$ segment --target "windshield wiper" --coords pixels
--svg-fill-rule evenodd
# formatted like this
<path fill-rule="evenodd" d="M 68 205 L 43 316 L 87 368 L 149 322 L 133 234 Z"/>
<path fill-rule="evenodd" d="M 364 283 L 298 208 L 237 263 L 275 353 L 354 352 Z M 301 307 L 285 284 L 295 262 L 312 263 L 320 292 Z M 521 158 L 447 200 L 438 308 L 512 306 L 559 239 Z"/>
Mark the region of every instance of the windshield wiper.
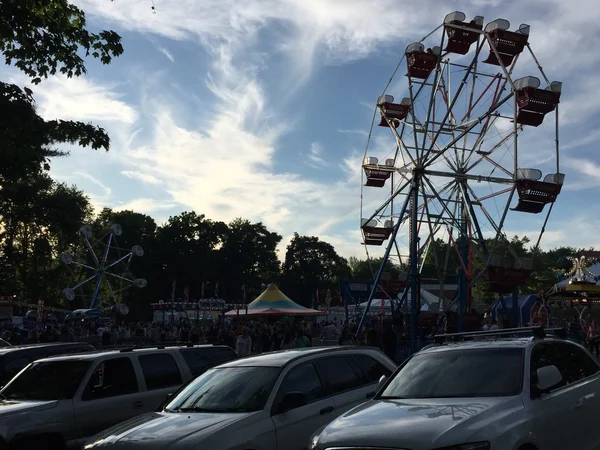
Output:
<path fill-rule="evenodd" d="M 212 409 L 197 407 L 183 407 L 181 408 L 177 408 L 166 410 L 169 412 L 188 412 L 207 413 L 214 413 L 223 412 L 223 410 Z"/>

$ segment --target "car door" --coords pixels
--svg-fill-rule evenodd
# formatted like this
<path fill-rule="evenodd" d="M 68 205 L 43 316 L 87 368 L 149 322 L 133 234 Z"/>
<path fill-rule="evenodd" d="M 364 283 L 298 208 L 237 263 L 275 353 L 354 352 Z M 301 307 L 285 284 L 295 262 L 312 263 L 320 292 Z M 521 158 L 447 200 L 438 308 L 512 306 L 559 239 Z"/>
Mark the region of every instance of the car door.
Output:
<path fill-rule="evenodd" d="M 74 414 L 75 428 L 80 438 L 89 437 L 107 428 L 130 418 L 139 413 L 140 392 L 136 373 L 130 357 L 116 357 L 98 362 L 80 391 L 74 399 Z"/>
<path fill-rule="evenodd" d="M 352 355 L 351 359 L 355 362 L 363 375 L 363 383 L 371 388 L 367 394 L 368 398 L 371 398 L 376 392 L 379 381 L 382 376 L 390 377 L 392 370 L 387 367 L 375 358 L 367 354 L 358 354 Z"/>
<path fill-rule="evenodd" d="M 541 445 L 542 448 L 560 450 L 571 447 L 574 442 L 578 442 L 582 436 L 589 432 L 589 428 L 586 428 L 585 408 L 578 407 L 579 399 L 586 395 L 587 389 L 581 382 L 582 378 L 571 369 L 572 359 L 569 353 L 569 348 L 565 347 L 565 343 L 555 342 L 542 342 L 533 347 L 530 358 L 530 379 L 534 380 L 537 369 L 550 365 L 555 365 L 561 373 L 563 380 L 560 384 L 540 397 L 535 395 L 536 390 L 534 381 L 531 381 L 530 391 L 534 397 L 530 406 L 528 427 Z M 584 450 L 584 447 L 577 445 L 578 449 Z"/>
<path fill-rule="evenodd" d="M 163 404 L 168 395 L 176 391 L 183 383 L 182 375 L 179 367 L 172 354 L 165 352 L 159 353 L 139 354 L 138 359 L 142 372 L 146 387 L 146 392 L 142 403 L 140 406 L 140 413 L 154 411 Z"/>
<path fill-rule="evenodd" d="M 374 391 L 374 387 L 367 383 L 363 379 L 362 374 L 358 372 L 357 367 L 351 360 L 349 355 L 339 355 L 329 357 L 319 358 L 315 362 L 319 375 L 326 385 L 328 393 L 333 396 L 336 408 L 335 416 L 337 417 L 352 408 L 366 401 L 369 394 Z"/>
<path fill-rule="evenodd" d="M 305 362 L 291 368 L 284 376 L 273 403 L 272 418 L 276 431 L 278 450 L 298 450 L 305 449 L 313 432 L 332 421 L 335 417 L 335 403 L 333 397 L 327 397 L 327 392 L 324 384 L 320 378 L 313 362 Z M 304 406 L 280 413 L 277 408 L 284 396 L 287 392 L 302 392 L 305 396 L 308 403 Z"/>
<path fill-rule="evenodd" d="M 600 368 L 598 364 L 588 352 L 579 346 L 567 341 L 555 344 L 561 349 L 562 357 L 565 362 L 568 381 L 573 388 L 574 402 L 575 414 L 580 422 L 576 427 L 583 430 L 577 437 L 577 447 L 583 450 L 596 450 L 600 448 L 596 433 L 592 432 L 597 425 L 597 414 L 600 409 Z M 569 409 L 565 410 L 565 415 L 570 415 L 571 405 L 567 405 Z"/>

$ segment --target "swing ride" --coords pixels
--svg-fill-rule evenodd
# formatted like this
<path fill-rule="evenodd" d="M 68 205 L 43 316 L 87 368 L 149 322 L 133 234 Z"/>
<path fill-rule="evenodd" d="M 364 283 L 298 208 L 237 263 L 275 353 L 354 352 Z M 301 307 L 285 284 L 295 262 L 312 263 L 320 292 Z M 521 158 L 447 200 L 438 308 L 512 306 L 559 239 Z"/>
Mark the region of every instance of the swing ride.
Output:
<path fill-rule="evenodd" d="M 370 306 L 388 260 L 406 266 L 407 286 L 400 303 L 406 299 L 410 309 L 411 342 L 417 338 L 422 272 L 426 262 L 434 267 L 435 278 L 442 292 L 449 279 L 457 276 L 457 297 L 447 305 L 440 298 L 440 311 L 457 305 L 458 331 L 463 327 L 463 317 L 470 308 L 472 287 L 487 276 L 491 292 L 516 294 L 518 287 L 526 282 L 532 270 L 532 260 L 519 257 L 511 247 L 504 228 L 507 217 L 522 214 L 541 214 L 540 231 L 534 243 L 538 246 L 564 179 L 559 167 L 559 136 L 558 109 L 562 83 L 548 79 L 529 44 L 530 26 L 523 24 L 513 29 L 507 20 L 497 19 L 485 24 L 481 15 L 469 20 L 464 13 L 456 11 L 447 15 L 442 24 L 420 41 L 410 44 L 377 102 L 363 160 L 363 181 L 361 191 L 361 229 L 366 253 L 385 243 L 385 251 L 368 300 Z M 458 261 L 458 273 L 449 273 L 450 251 Z M 396 82 L 395 76 L 404 72 L 407 84 Z M 381 204 L 372 212 L 370 205 Z M 358 329 L 366 318 L 364 313 Z"/>

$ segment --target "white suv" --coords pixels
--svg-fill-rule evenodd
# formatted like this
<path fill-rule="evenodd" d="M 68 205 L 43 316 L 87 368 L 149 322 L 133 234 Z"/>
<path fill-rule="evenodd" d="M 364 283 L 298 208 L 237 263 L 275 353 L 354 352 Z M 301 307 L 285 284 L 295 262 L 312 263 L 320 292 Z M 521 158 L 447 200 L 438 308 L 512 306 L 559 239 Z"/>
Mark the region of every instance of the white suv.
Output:
<path fill-rule="evenodd" d="M 11 380 L 0 392 L 0 449 L 6 448 L 24 450 L 62 450 L 68 445 L 80 445 L 85 443 L 87 438 L 111 426 L 140 414 L 156 410 L 165 402 L 166 398 L 184 384 L 210 367 L 238 357 L 233 350 L 224 346 L 201 345 L 203 346 L 162 347 L 105 351 L 41 359 L 30 364 Z"/>
<path fill-rule="evenodd" d="M 383 380 L 376 396 L 371 400 L 339 417 L 314 436 L 309 443 L 309 450 L 403 449 L 418 450 L 593 450 L 600 448 L 600 431 L 597 425 L 597 413 L 600 409 L 600 365 L 585 348 L 573 342 L 556 337 L 546 337 L 538 330 L 528 329 L 528 333 L 536 332 L 539 337 L 530 337 L 493 339 L 493 333 L 479 333 L 485 340 L 431 346 L 414 355 L 399 368 L 389 380 Z"/>
<path fill-rule="evenodd" d="M 86 449 L 194 450 L 201 449 L 226 450 L 303 450 L 313 432 L 336 417 L 373 396 L 380 376 L 390 375 L 397 366 L 376 348 L 340 346 L 336 347 L 316 347 L 268 353 L 226 363 L 208 371 L 187 386 L 160 412 L 141 416 L 101 433 Z"/>

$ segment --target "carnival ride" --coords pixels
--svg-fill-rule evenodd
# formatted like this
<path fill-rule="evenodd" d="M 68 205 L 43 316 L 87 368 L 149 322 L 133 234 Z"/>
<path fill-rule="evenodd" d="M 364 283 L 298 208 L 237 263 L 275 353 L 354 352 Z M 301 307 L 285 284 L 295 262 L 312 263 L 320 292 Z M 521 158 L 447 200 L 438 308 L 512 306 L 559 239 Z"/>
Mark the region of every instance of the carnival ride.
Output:
<path fill-rule="evenodd" d="M 117 239 L 122 233 L 122 227 L 117 224 L 112 224 L 107 232 L 99 238 L 94 238 L 92 230 L 89 226 L 82 226 L 79 231 L 83 246 L 83 251 L 77 256 L 67 253 L 62 253 L 59 257 L 60 261 L 69 269 L 75 284 L 62 290 L 63 297 L 72 302 L 79 298 L 83 300 L 83 305 L 88 304 L 90 310 L 95 310 L 103 304 L 110 307 L 114 306 L 116 312 L 124 315 L 128 313 L 128 307 L 120 301 L 122 292 L 134 286 L 140 288 L 147 286 L 147 281 L 142 278 L 135 278 L 129 269 L 133 258 L 143 256 L 144 252 L 141 246 L 135 245 L 130 249 L 123 249 L 118 246 Z M 89 288 L 93 285 L 93 289 Z"/>
<path fill-rule="evenodd" d="M 380 283 L 386 262 L 390 259 L 407 267 L 407 286 L 398 304 L 409 298 L 411 341 L 417 338 L 421 273 L 426 261 L 433 265 L 440 292 L 453 274 L 449 272 L 450 250 L 458 261 L 456 297 L 441 305 L 440 310 L 448 310 L 456 304 L 459 331 L 463 330 L 463 317 L 470 308 L 471 290 L 486 275 L 492 292 L 513 294 L 513 302 L 518 302 L 518 287 L 526 282 L 532 270 L 532 260 L 518 257 L 505 234 L 504 227 L 508 214 L 543 214 L 535 246 L 539 243 L 564 180 L 559 164 L 559 136 L 558 109 L 562 83 L 548 80 L 529 43 L 530 26 L 523 24 L 512 30 L 509 21 L 498 19 L 486 24 L 480 15 L 468 21 L 464 13 L 456 11 L 447 15 L 442 24 L 420 41 L 410 44 L 377 102 L 363 160 L 363 186 L 361 190 L 361 228 L 368 259 L 370 247 L 386 245 L 382 263 L 377 271 L 368 300 L 370 304 Z M 407 87 L 393 81 L 404 63 L 406 68 Z M 391 89 L 403 93 L 400 102 L 390 93 Z M 378 199 L 385 195 L 385 201 L 370 214 Z M 436 244 L 440 239 L 447 245 L 442 252 Z M 519 307 L 514 307 L 515 321 Z M 366 309 L 358 328 L 365 320 Z"/>

